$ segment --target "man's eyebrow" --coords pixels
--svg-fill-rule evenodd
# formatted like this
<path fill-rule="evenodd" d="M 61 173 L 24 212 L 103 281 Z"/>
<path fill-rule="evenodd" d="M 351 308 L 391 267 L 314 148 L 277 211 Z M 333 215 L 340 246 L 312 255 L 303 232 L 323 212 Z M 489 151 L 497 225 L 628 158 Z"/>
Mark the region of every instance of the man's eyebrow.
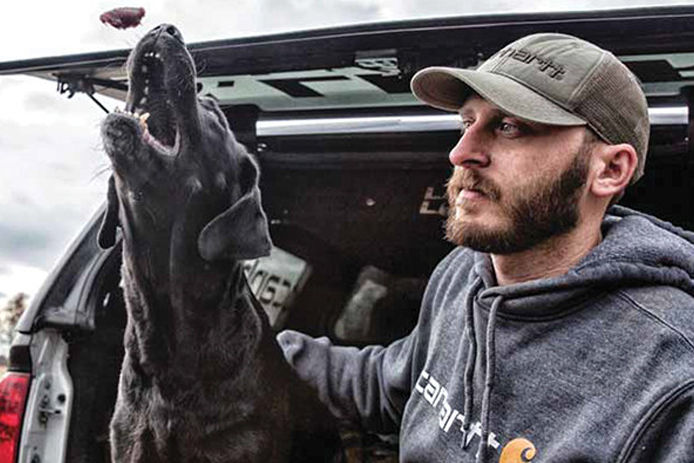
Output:
<path fill-rule="evenodd" d="M 509 118 L 522 124 L 529 126 L 539 126 L 544 124 L 533 121 L 528 120 L 521 117 L 510 114 L 497 107 L 495 107 L 490 110 L 491 116 L 494 120 L 499 121 L 506 118 Z M 478 113 L 473 108 L 469 107 L 462 107 L 459 111 L 459 116 L 462 118 L 475 116 Z"/>
<path fill-rule="evenodd" d="M 459 110 L 459 114 L 461 117 L 474 115 L 475 111 L 472 108 L 468 107 L 463 107 Z"/>
<path fill-rule="evenodd" d="M 515 117 L 497 108 L 491 108 L 492 117 L 499 119 L 506 117 Z M 476 111 L 472 108 L 463 106 L 459 111 L 459 115 L 462 117 L 470 116 L 474 116 L 479 111 Z"/>

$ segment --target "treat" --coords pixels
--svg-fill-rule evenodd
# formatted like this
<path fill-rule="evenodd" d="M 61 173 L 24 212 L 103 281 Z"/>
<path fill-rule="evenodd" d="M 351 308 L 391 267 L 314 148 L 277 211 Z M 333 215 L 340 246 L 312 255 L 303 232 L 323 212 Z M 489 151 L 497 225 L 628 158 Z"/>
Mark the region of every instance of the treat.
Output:
<path fill-rule="evenodd" d="M 110 10 L 100 15 L 100 19 L 102 23 L 107 24 L 119 29 L 124 29 L 138 26 L 140 23 L 145 13 L 144 8 L 126 7 L 121 7 Z"/>

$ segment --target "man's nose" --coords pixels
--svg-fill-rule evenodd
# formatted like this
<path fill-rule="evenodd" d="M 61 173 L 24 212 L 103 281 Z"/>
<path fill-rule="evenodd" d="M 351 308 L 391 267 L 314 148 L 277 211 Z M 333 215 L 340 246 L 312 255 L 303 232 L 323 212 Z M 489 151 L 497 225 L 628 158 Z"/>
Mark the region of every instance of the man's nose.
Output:
<path fill-rule="evenodd" d="M 473 124 L 467 128 L 457 143 L 452 149 L 449 154 L 449 160 L 454 166 L 475 167 L 480 168 L 488 166 L 490 162 L 488 151 L 490 147 L 488 137 L 484 132 L 482 127 L 478 124 Z"/>

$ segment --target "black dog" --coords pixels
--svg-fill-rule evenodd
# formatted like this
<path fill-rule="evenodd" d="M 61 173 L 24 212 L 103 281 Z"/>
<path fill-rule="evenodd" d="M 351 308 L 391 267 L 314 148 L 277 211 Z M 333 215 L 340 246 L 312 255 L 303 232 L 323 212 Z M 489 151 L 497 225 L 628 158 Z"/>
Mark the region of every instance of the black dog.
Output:
<path fill-rule="evenodd" d="M 271 246 L 266 218 L 261 208 L 257 166 L 231 132 L 224 115 L 213 99 L 196 97 L 195 66 L 178 30 L 172 25 L 161 25 L 145 35 L 128 59 L 129 87 L 125 111 L 109 114 L 102 126 L 103 143 L 113 167 L 108 196 L 108 207 L 98 238 L 102 248 L 114 245 L 117 225 L 123 234 L 123 279 L 128 317 L 124 343 L 125 355 L 111 430 L 112 458 L 114 462 L 249 462 L 330 461 L 340 441 L 327 413 L 288 367 L 270 329 L 265 314 L 250 292 L 239 261 L 269 254 Z"/>

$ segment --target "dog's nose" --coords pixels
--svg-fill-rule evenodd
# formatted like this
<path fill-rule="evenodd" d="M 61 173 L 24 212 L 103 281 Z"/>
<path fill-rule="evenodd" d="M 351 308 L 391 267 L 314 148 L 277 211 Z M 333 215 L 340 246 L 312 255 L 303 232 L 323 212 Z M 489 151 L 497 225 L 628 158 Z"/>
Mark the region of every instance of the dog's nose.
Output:
<path fill-rule="evenodd" d="M 165 25 L 165 29 L 164 27 L 165 33 L 166 33 L 172 36 L 178 40 L 183 43 L 184 41 L 181 33 L 175 26 L 171 25 Z"/>
<path fill-rule="evenodd" d="M 162 24 L 151 30 L 150 34 L 157 36 L 163 34 L 167 34 L 173 37 L 182 43 L 184 42 L 181 32 L 173 25 L 169 24 Z"/>

